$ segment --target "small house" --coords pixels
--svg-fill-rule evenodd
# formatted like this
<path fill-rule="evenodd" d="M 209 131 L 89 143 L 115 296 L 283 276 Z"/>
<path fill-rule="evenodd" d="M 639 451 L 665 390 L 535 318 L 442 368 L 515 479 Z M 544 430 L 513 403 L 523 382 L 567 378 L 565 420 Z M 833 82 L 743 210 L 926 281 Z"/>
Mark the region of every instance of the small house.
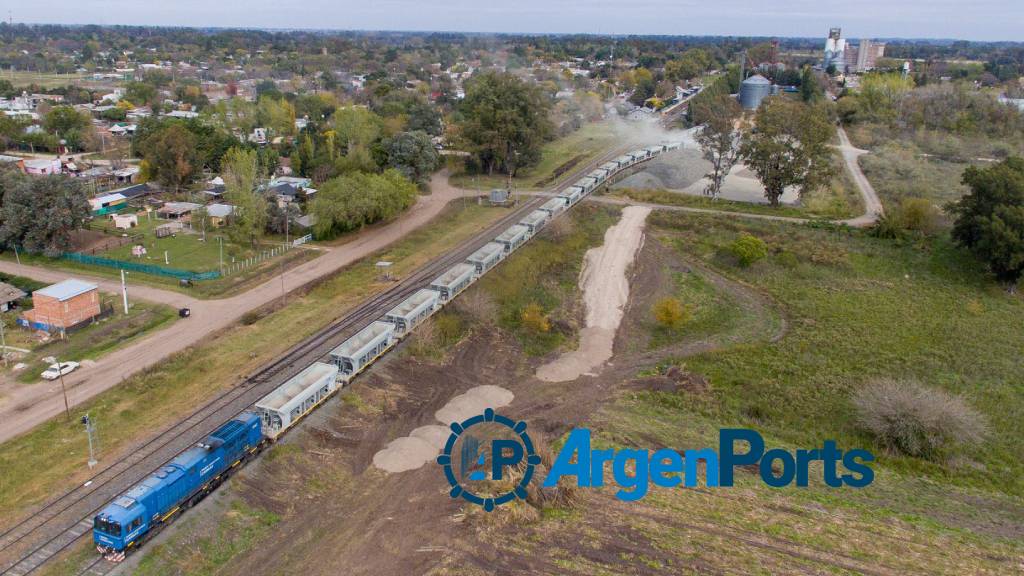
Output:
<path fill-rule="evenodd" d="M 24 159 L 23 164 L 24 170 L 26 174 L 35 175 L 43 175 L 60 174 L 62 171 L 62 161 L 58 158 L 52 159 Z"/>
<path fill-rule="evenodd" d="M 195 209 L 200 208 L 200 205 L 192 202 L 167 202 L 156 211 L 159 218 L 171 220 L 178 220 L 187 219 Z"/>
<path fill-rule="evenodd" d="M 208 215 L 211 226 L 219 228 L 227 224 L 229 218 L 233 213 L 235 209 L 235 206 L 227 204 L 217 203 L 206 205 L 207 216 Z"/>
<path fill-rule="evenodd" d="M 125 207 L 127 199 L 123 194 L 117 193 L 112 193 L 93 198 L 89 200 L 90 205 L 93 215 L 103 215 L 113 213 L 118 211 Z"/>
<path fill-rule="evenodd" d="M 77 279 L 69 279 L 36 291 L 32 294 L 33 308 L 25 312 L 18 321 L 19 325 L 38 330 L 64 332 L 68 329 L 87 323 L 101 314 L 100 298 L 97 285 Z"/>

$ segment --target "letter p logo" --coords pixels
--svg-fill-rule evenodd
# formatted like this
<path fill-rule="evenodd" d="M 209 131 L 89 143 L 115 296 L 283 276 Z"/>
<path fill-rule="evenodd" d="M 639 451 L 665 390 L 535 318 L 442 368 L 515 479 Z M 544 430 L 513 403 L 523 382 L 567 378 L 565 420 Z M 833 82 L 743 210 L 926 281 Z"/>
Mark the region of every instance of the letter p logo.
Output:
<path fill-rule="evenodd" d="M 504 466 L 515 466 L 523 460 L 524 451 L 522 446 L 517 440 L 503 439 L 497 439 L 492 441 L 491 449 L 492 471 L 491 479 L 496 480 L 502 480 L 502 470 Z"/>

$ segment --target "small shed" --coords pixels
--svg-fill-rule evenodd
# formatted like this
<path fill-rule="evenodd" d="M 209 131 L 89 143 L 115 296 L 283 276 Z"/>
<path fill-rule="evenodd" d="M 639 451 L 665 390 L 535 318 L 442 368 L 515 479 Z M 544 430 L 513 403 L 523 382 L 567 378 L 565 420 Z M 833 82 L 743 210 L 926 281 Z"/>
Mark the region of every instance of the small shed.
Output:
<path fill-rule="evenodd" d="M 138 219 L 137 214 L 131 213 L 133 214 L 113 214 L 112 218 L 115 228 L 125 230 L 133 228 L 138 225 Z"/>
<path fill-rule="evenodd" d="M 350 378 L 359 372 L 387 350 L 392 344 L 392 339 L 395 329 L 393 324 L 381 321 L 375 321 L 357 333 L 329 353 L 333 361 L 339 367 L 339 378 Z"/>
<path fill-rule="evenodd" d="M 525 226 L 529 229 L 531 235 L 535 234 L 546 224 L 550 217 L 548 212 L 541 210 L 535 210 L 529 214 L 522 220 L 519 223 Z"/>
<path fill-rule="evenodd" d="M 497 242 L 489 242 L 468 257 L 466 262 L 474 266 L 477 275 L 481 275 L 489 270 L 504 258 L 505 252 L 504 245 Z"/>
<path fill-rule="evenodd" d="M 441 296 L 437 291 L 428 289 L 420 289 L 384 315 L 384 320 L 395 325 L 396 337 L 402 338 L 417 325 L 431 315 L 436 310 Z"/>
<path fill-rule="evenodd" d="M 181 222 L 168 222 L 168 223 L 160 225 L 154 228 L 154 233 L 157 238 L 163 238 L 175 235 L 183 230 L 183 226 Z"/>
<path fill-rule="evenodd" d="M 454 266 L 443 274 L 430 283 L 429 288 L 436 291 L 440 294 L 440 301 L 446 302 L 451 300 L 472 283 L 475 276 L 475 266 L 465 263 L 461 263 Z"/>
<path fill-rule="evenodd" d="M 496 237 L 494 241 L 503 245 L 506 254 L 510 253 L 523 244 L 529 236 L 529 228 L 520 224 L 515 224 L 507 229 Z"/>
<path fill-rule="evenodd" d="M 14 286 L 6 283 L 0 282 L 0 312 L 6 312 L 13 308 L 17 301 L 27 296 L 25 292 Z"/>
<path fill-rule="evenodd" d="M 105 195 L 96 197 L 89 200 L 91 210 L 94 215 L 102 215 L 115 212 L 123 208 L 128 198 L 121 193 L 112 193 Z"/>
<path fill-rule="evenodd" d="M 339 369 L 336 365 L 319 362 L 315 362 L 256 403 L 255 408 L 261 420 L 264 433 L 271 438 L 276 438 L 282 431 L 287 429 L 327 398 L 336 390 L 336 380 Z"/>
<path fill-rule="evenodd" d="M 504 204 L 507 202 L 509 197 L 508 190 L 504 189 L 492 189 L 490 192 L 490 204 Z"/>
<path fill-rule="evenodd" d="M 212 226 L 217 227 L 221 227 L 227 224 L 229 218 L 234 212 L 235 206 L 228 204 L 214 203 L 206 206 L 206 210 Z"/>

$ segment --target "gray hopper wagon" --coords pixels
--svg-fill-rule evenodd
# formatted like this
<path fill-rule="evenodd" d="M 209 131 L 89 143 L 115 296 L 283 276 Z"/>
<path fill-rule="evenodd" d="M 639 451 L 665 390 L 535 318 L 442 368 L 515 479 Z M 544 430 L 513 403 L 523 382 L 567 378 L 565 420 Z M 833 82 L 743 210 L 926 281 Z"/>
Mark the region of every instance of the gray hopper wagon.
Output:
<path fill-rule="evenodd" d="M 566 210 L 568 206 L 566 200 L 561 197 L 556 197 L 549 200 L 539 207 L 539 209 L 549 213 L 552 218 L 557 215 Z"/>
<path fill-rule="evenodd" d="M 503 245 L 505 253 L 508 254 L 515 250 L 524 243 L 529 236 L 529 228 L 520 224 L 515 224 L 507 229 L 496 237 L 494 241 Z"/>
<path fill-rule="evenodd" d="M 440 295 L 437 291 L 428 289 L 420 289 L 385 314 L 384 320 L 395 325 L 395 338 L 402 338 L 420 323 L 433 314 L 439 306 Z"/>
<path fill-rule="evenodd" d="M 394 343 L 395 326 L 391 323 L 380 321 L 375 321 L 331 351 L 330 356 L 339 369 L 339 380 L 348 381 L 390 348 Z"/>
<path fill-rule="evenodd" d="M 497 242 L 490 242 L 477 250 L 467 258 L 466 262 L 475 267 L 475 272 L 478 276 L 483 274 L 492 268 L 502 260 L 505 254 L 504 245 Z"/>
<path fill-rule="evenodd" d="M 338 366 L 320 362 L 315 362 L 256 403 L 256 412 L 260 417 L 264 434 L 272 439 L 276 438 L 331 395 L 336 389 L 336 381 L 339 370 Z"/>
<path fill-rule="evenodd" d="M 547 222 L 550 217 L 549 213 L 542 210 L 535 210 L 529 214 L 522 220 L 519 223 L 527 227 L 530 231 L 531 236 L 537 233 Z"/>
<path fill-rule="evenodd" d="M 461 263 L 453 267 L 430 283 L 429 288 L 438 292 L 440 297 L 441 302 L 447 302 L 451 300 L 472 283 L 475 278 L 475 267 L 469 264 Z"/>

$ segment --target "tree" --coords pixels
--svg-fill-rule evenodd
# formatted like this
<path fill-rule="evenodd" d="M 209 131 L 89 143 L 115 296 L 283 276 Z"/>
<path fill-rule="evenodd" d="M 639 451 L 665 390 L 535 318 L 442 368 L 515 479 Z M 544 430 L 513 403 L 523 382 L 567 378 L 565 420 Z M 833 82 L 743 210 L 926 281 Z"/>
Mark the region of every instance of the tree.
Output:
<path fill-rule="evenodd" d="M 85 188 L 80 180 L 59 175 L 40 177 L 29 177 L 15 171 L 6 171 L 0 178 L 0 189 L 3 201 L 0 229 L 0 243 L 9 248 L 15 246 L 32 253 L 41 253 L 51 257 L 57 257 L 71 247 L 71 232 L 82 227 L 91 212 Z"/>
<path fill-rule="evenodd" d="M 273 234 L 284 234 L 290 230 L 290 226 L 289 222 L 301 216 L 301 211 L 298 206 L 291 202 L 287 203 L 282 207 L 276 202 L 267 202 L 267 217 L 266 232 Z"/>
<path fill-rule="evenodd" d="M 396 170 L 389 169 L 380 174 L 355 172 L 326 181 L 319 187 L 318 192 L 310 205 L 310 214 L 315 218 L 314 233 L 319 238 L 330 238 L 342 233 L 359 229 L 366 225 L 395 217 L 414 203 L 417 195 L 417 187 Z"/>
<path fill-rule="evenodd" d="M 398 170 L 409 179 L 421 185 L 425 182 L 427 178 L 439 166 L 439 156 L 428 134 L 421 131 L 415 132 L 403 132 L 391 138 L 385 139 L 383 143 L 383 148 L 387 156 L 387 166 Z"/>
<path fill-rule="evenodd" d="M 717 199 L 720 194 L 724 179 L 738 160 L 739 152 L 740 131 L 738 123 L 742 115 L 742 110 L 734 98 L 724 92 L 717 94 L 714 98 L 699 103 L 705 108 L 698 113 L 706 122 L 697 133 L 696 140 L 701 148 L 703 156 L 712 166 L 712 170 L 704 176 L 710 180 L 705 190 L 705 194 Z"/>
<path fill-rule="evenodd" d="M 1008 291 L 1013 292 L 1024 270 L 1024 158 L 1011 157 L 985 168 L 969 167 L 964 171 L 962 181 L 971 191 L 955 203 L 949 205 L 946 210 L 956 217 L 951 237 L 960 245 L 965 247 L 986 264 L 999 281 L 1006 283 Z"/>
<path fill-rule="evenodd" d="M 222 160 L 222 176 L 225 187 L 225 200 L 235 208 L 228 226 L 228 235 L 236 244 L 249 243 L 252 247 L 256 246 L 267 225 L 267 216 L 266 199 L 257 188 L 258 166 L 256 151 L 236 147 L 229 150 Z"/>
<path fill-rule="evenodd" d="M 72 149 L 82 149 L 93 129 L 90 117 L 86 114 L 70 106 L 55 106 L 45 114 L 43 125 L 48 132 L 55 133 L 61 139 L 65 140 L 66 145 Z"/>
<path fill-rule="evenodd" d="M 787 187 L 796 186 L 803 195 L 828 182 L 833 175 L 832 154 L 829 143 L 835 131 L 823 106 L 812 106 L 780 97 L 769 97 L 756 113 L 754 128 L 746 133 L 740 148 L 740 156 L 755 173 L 765 188 L 765 194 L 771 205 L 778 206 L 780 198 Z"/>
<path fill-rule="evenodd" d="M 553 132 L 553 127 L 548 117 L 550 102 L 537 86 L 529 84 L 510 74 L 491 71 L 474 78 L 468 84 L 465 98 L 459 108 L 463 119 L 458 124 L 458 133 L 464 145 L 470 150 L 481 167 L 491 174 L 498 169 L 513 177 L 519 168 L 536 163 L 540 159 L 542 145 Z"/>
<path fill-rule="evenodd" d="M 819 98 L 821 90 L 814 75 L 813 69 L 809 66 L 805 66 L 802 71 L 800 82 L 800 92 L 801 98 L 805 103 L 809 103 Z"/>
<path fill-rule="evenodd" d="M 193 182 L 201 167 L 196 137 L 180 123 L 173 123 L 158 130 L 143 141 L 139 149 L 148 164 L 150 176 L 162 184 L 177 189 L 185 187 Z"/>

